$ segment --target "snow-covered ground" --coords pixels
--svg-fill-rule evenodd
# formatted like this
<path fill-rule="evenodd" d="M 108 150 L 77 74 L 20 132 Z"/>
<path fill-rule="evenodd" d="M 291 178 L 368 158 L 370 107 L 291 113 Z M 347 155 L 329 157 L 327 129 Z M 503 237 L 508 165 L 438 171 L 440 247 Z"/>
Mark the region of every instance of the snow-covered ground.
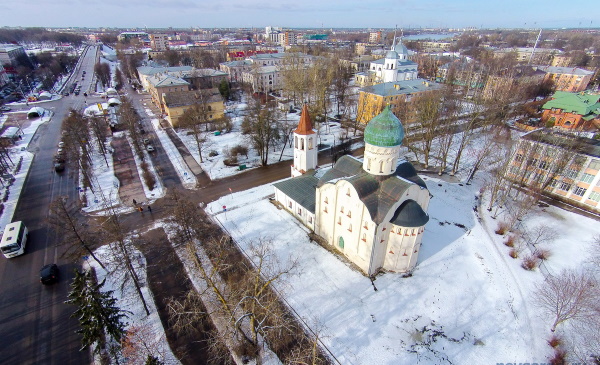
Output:
<path fill-rule="evenodd" d="M 217 136 L 212 133 L 206 134 L 206 140 L 203 145 L 203 162 L 200 161 L 197 144 L 193 135 L 183 128 L 175 131 L 195 159 L 213 180 L 241 173 L 237 166 L 226 166 L 223 161 L 227 158 L 227 152 L 233 147 L 239 145 L 248 147 L 248 156 L 238 155 L 238 164 L 244 164 L 248 168 L 253 168 L 261 166 L 260 158 L 256 150 L 251 147 L 247 137 L 241 133 L 241 126 L 244 117 L 242 115 L 248 104 L 244 102 L 229 105 L 227 109 L 231 116 L 233 127 L 232 131 L 228 133 L 223 133 Z M 327 147 L 339 143 L 341 137 L 346 135 L 346 131 L 337 123 L 323 123 L 318 130 L 318 143 Z M 270 150 L 268 163 L 272 164 L 281 161 L 293 159 L 293 149 L 290 145 L 290 140 L 285 145 L 281 144 L 274 150 Z M 284 124 L 297 127 L 300 117 L 300 113 L 285 113 L 282 119 Z M 217 156 L 209 156 L 210 151 L 218 152 Z"/>
<path fill-rule="evenodd" d="M 165 365 L 175 365 L 180 363 L 172 352 L 168 344 L 164 330 L 153 299 L 152 293 L 146 284 L 146 260 L 142 253 L 137 250 L 132 249 L 134 267 L 142 285 L 141 289 L 151 315 L 146 315 L 132 280 L 124 280 L 123 266 L 114 261 L 116 255 L 110 245 L 105 245 L 93 252 L 109 271 L 104 270 L 97 262 L 89 258 L 86 264 L 95 268 L 97 276 L 99 282 L 106 279 L 103 291 L 114 291 L 113 296 L 118 300 L 117 305 L 123 310 L 129 312 L 124 322 L 127 323 L 125 330 L 137 334 L 131 339 L 138 344 L 133 351 L 137 361 L 132 363 L 140 364 L 144 363 L 148 355 L 158 356 Z"/>
<path fill-rule="evenodd" d="M 494 234 L 496 221 L 484 214 L 482 223 L 478 220 L 473 209 L 479 202 L 476 198 L 480 183 L 462 186 L 427 177 L 426 182 L 433 196 L 429 209 L 430 221 L 427 225 L 417 267 L 411 278 L 403 278 L 397 274 L 383 274 L 374 283 L 378 290 L 374 291 L 371 281 L 319 246 L 309 240 L 308 230 L 284 210 L 279 210 L 265 198 L 274 192 L 271 184 L 221 198 L 207 208 L 244 249 L 259 237 L 273 240 L 275 253 L 283 262 L 291 256 L 299 258 L 302 263 L 301 273 L 289 280 L 284 291 L 286 300 L 307 323 L 320 323 L 324 329 L 320 338 L 342 364 L 475 363 L 479 364 L 516 361 L 529 362 L 544 362 L 551 353 L 545 341 L 549 335 L 549 321 L 531 301 L 532 291 L 544 276 L 538 271 L 530 272 L 520 268 L 520 260 L 511 259 L 502 241 L 506 238 Z M 592 220 L 555 208 L 537 209 L 527 220 L 527 225 L 542 220 L 564 233 L 551 244 L 550 249 L 555 253 L 546 264 L 553 271 L 568 267 L 577 267 L 584 260 L 591 236 L 600 233 L 600 227 Z M 435 337 L 433 331 L 444 334 Z"/>
<path fill-rule="evenodd" d="M 35 133 L 40 125 L 50 120 L 52 113 L 51 111 L 46 111 L 46 114 L 40 118 L 29 120 L 27 127 L 23 128 L 23 134 L 22 139 L 16 141 L 15 145 L 10 148 L 10 158 L 15 164 L 12 169 L 15 180 L 13 184 L 8 189 L 8 199 L 2 203 L 4 207 L 0 219 L 0 229 L 4 229 L 7 224 L 12 222 L 12 218 L 22 190 L 26 178 L 34 156 L 34 154 L 27 151 L 29 144 Z M 5 121 L 9 118 L 7 114 L 0 120 L 0 124 L 4 125 Z M 3 186 L 1 197 L 5 196 L 7 188 Z M 21 161 L 19 170 L 15 173 L 15 169 L 18 165 L 18 161 Z"/>
<path fill-rule="evenodd" d="M 487 172 L 481 172 L 470 185 L 449 182 L 435 178 L 423 176 L 433 197 L 429 207 L 430 220 L 426 227 L 417 266 L 411 278 L 389 273 L 377 277 L 374 283 L 378 290 L 374 291 L 371 281 L 308 238 L 309 230 L 284 210 L 279 210 L 265 198 L 274 193 L 271 184 L 226 196 L 208 205 L 207 210 L 233 236 L 243 249 L 259 238 L 272 239 L 275 253 L 283 262 L 290 257 L 298 257 L 302 263 L 301 271 L 281 288 L 286 300 L 306 323 L 323 327 L 322 341 L 341 364 L 401 364 L 418 363 L 433 364 L 456 363 L 546 362 L 552 352 L 546 341 L 550 335 L 550 320 L 532 301 L 533 291 L 545 279 L 541 270 L 527 271 L 521 267 L 521 258 L 529 253 L 525 247 L 519 259 L 509 258 L 509 249 L 502 243 L 508 238 L 494 233 L 502 216 L 494 220 L 484 207 L 476 210 L 480 205 L 486 207 L 486 196 L 479 193 L 485 183 Z M 551 251 L 551 257 L 543 264 L 549 273 L 556 273 L 566 268 L 579 268 L 586 259 L 594 236 L 600 234 L 600 226 L 594 220 L 552 207 L 536 207 L 525 218 L 520 228 L 523 232 L 544 224 L 559 232 L 541 247 Z M 465 152 L 463 166 L 457 180 L 466 178 L 483 138 L 479 136 Z"/>

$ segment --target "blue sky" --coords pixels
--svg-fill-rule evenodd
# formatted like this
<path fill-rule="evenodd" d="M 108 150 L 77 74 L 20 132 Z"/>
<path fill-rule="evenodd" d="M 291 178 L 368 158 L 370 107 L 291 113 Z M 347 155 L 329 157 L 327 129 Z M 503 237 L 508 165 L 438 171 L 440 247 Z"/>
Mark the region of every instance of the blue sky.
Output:
<path fill-rule="evenodd" d="M 203 27 L 262 27 L 266 26 L 326 28 L 345 27 L 378 28 L 392 28 L 396 25 L 401 28 L 422 27 L 520 27 L 526 28 L 583 27 L 600 27 L 600 3 L 596 0 L 572 0 L 568 1 L 542 0 L 355 0 L 102 0 L 52 0 L 46 1 L 0 0 L 0 26 L 36 26 L 59 27 L 67 26 L 112 27 Z"/>

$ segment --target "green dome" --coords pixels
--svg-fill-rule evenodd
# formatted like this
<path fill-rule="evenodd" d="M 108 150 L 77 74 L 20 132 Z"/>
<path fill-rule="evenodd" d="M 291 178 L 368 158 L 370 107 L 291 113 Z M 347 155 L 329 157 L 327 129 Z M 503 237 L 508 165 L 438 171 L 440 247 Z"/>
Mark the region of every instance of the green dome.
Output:
<path fill-rule="evenodd" d="M 401 145 L 405 134 L 403 127 L 400 121 L 393 113 L 389 105 L 388 104 L 381 113 L 373 118 L 367 125 L 364 132 L 364 141 L 372 145 L 380 147 L 392 147 Z"/>

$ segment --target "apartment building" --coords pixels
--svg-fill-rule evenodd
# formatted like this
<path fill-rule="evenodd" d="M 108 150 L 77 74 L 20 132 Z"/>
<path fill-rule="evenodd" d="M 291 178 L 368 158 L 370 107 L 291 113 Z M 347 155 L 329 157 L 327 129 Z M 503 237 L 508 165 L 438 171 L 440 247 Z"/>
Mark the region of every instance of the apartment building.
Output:
<path fill-rule="evenodd" d="M 159 52 L 163 52 L 167 50 L 169 50 L 169 44 L 168 35 L 166 34 L 151 34 L 150 37 L 151 47 L 153 51 Z"/>
<path fill-rule="evenodd" d="M 162 101 L 167 119 L 174 128 L 180 127 L 179 119 L 184 113 L 184 112 L 195 105 L 199 105 L 203 109 L 207 123 L 223 118 L 225 110 L 223 99 L 217 89 L 207 89 L 203 90 L 195 90 L 166 93 L 162 95 Z"/>
<path fill-rule="evenodd" d="M 575 130 L 579 131 L 596 130 L 600 127 L 600 95 L 593 95 L 582 93 L 573 93 L 561 91 L 557 91 L 552 97 L 552 99 L 543 105 L 542 122 L 549 126 L 566 130 Z"/>
<path fill-rule="evenodd" d="M 590 82 L 594 74 L 595 73 L 581 68 L 573 67 L 538 66 L 536 68 L 547 73 L 545 79 L 552 79 L 555 85 L 555 89 L 559 91 L 576 92 L 584 91 Z"/>
<path fill-rule="evenodd" d="M 514 183 L 534 189 L 538 189 L 542 192 L 557 199 L 593 212 L 600 212 L 600 141 L 586 138 L 581 138 L 543 130 L 537 130 L 521 136 L 515 152 L 511 158 L 505 176 Z"/>

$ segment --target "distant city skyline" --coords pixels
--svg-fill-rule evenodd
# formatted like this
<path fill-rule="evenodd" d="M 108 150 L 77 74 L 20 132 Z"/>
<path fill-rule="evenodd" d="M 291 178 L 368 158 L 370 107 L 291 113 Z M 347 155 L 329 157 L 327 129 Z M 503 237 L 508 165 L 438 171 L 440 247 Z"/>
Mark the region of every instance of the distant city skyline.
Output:
<path fill-rule="evenodd" d="M 404 29 L 421 27 L 450 28 L 482 27 L 487 28 L 584 28 L 600 26 L 600 8 L 596 0 L 571 0 L 567 4 L 553 0 L 510 0 L 491 2 L 476 0 L 399 0 L 386 2 L 363 0 L 308 0 L 298 1 L 230 0 L 225 3 L 205 0 L 105 0 L 99 3 L 81 0 L 54 0 L 42 3 L 7 0 L 0 0 L 2 15 L 0 26 L 54 27 L 183 28 L 255 27 L 260 29 L 266 26 L 316 28 L 392 28 L 396 26 Z"/>

